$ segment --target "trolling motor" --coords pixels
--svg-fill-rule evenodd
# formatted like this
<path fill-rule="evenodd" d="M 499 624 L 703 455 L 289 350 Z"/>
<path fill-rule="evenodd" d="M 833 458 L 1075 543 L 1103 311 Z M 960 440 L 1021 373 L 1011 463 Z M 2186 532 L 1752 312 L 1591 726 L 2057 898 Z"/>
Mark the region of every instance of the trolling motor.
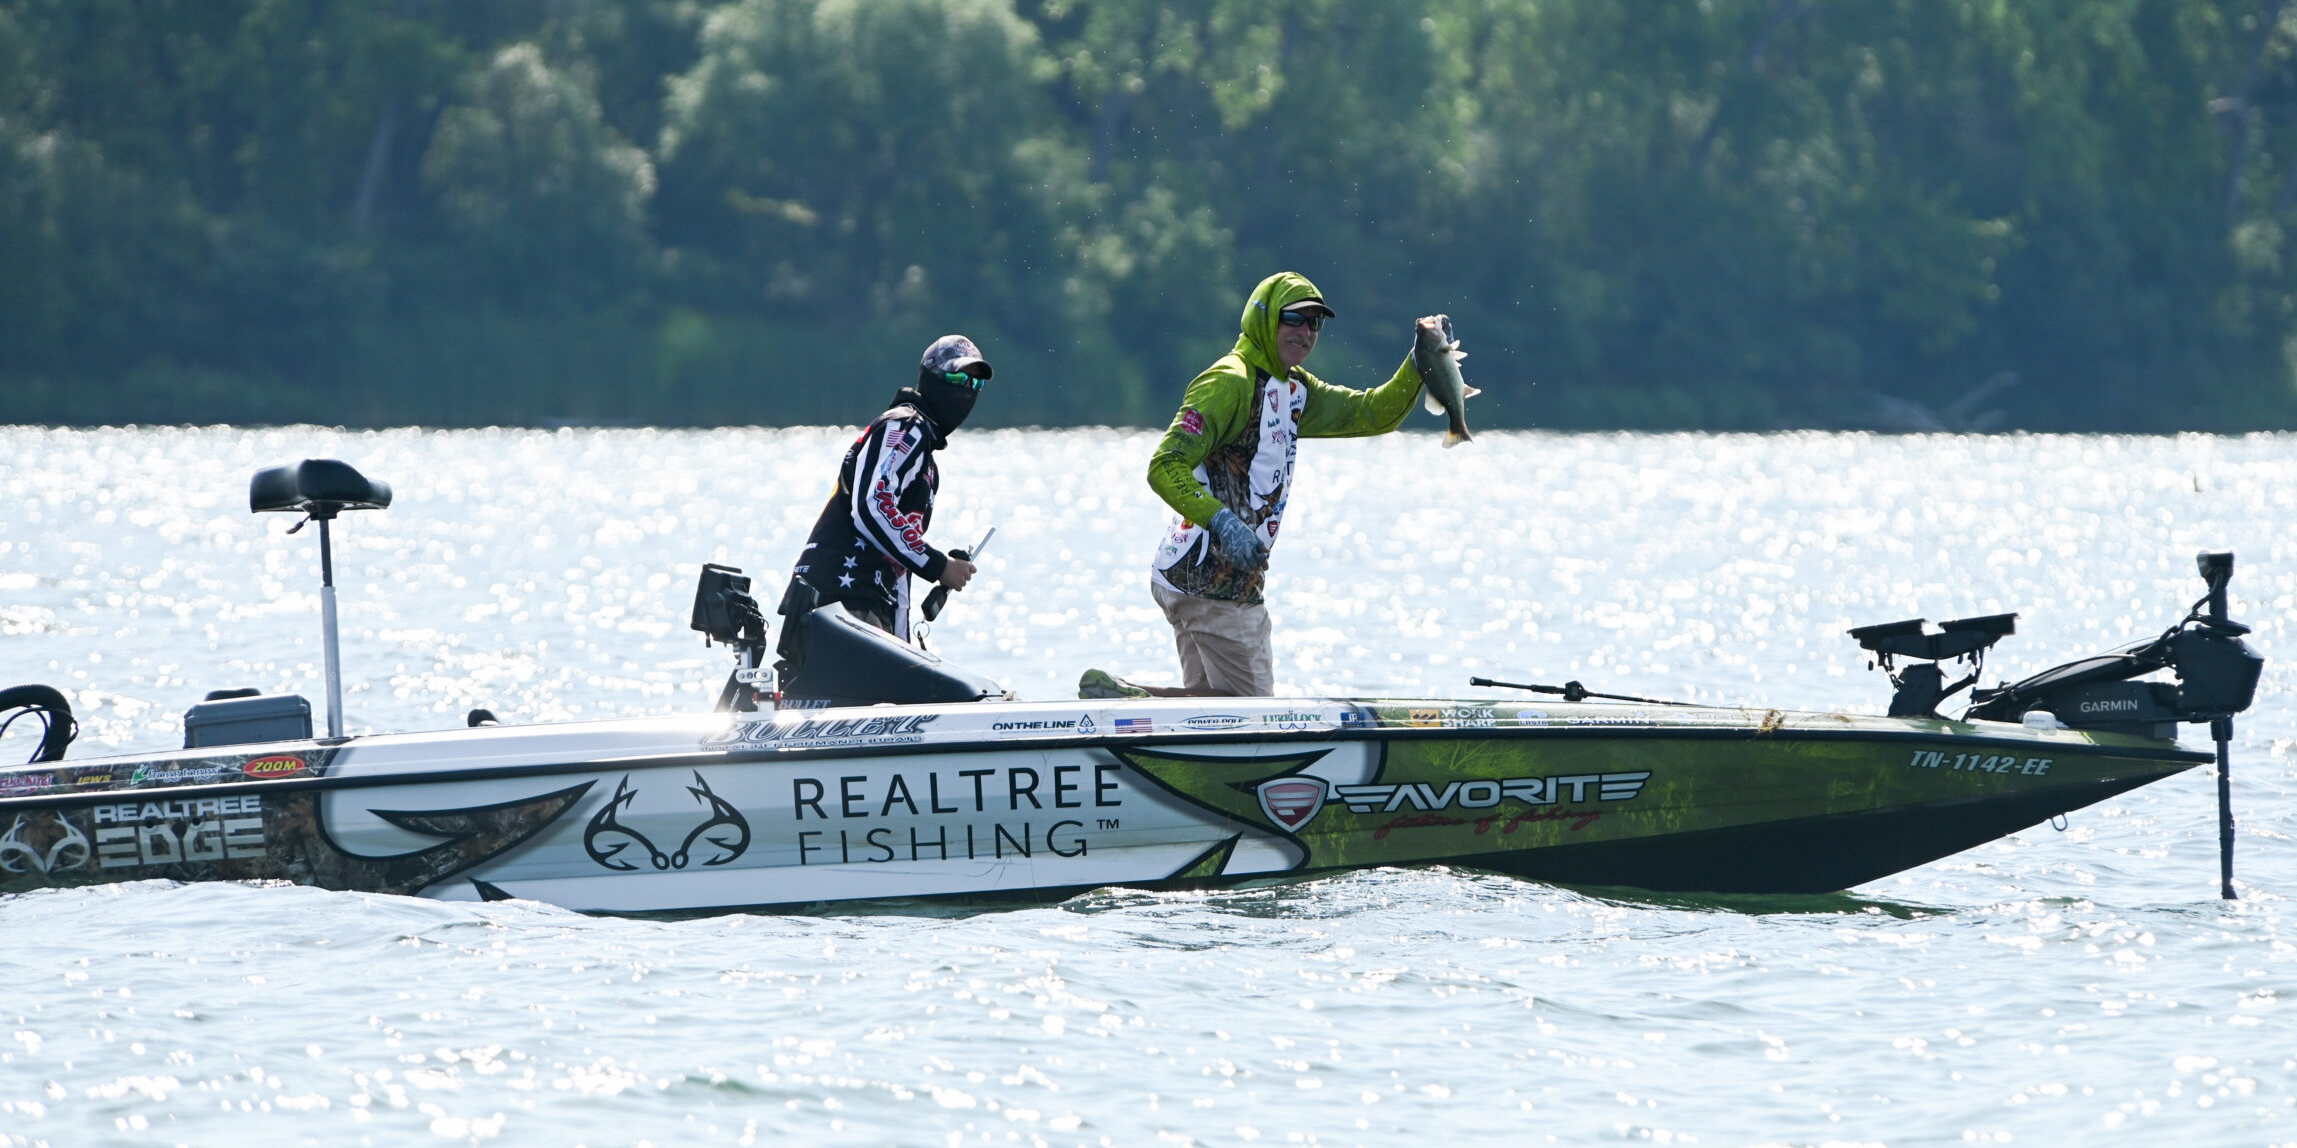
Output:
<path fill-rule="evenodd" d="M 715 641 L 733 647 L 738 662 L 720 694 L 714 710 L 748 712 L 759 710 L 761 700 L 770 704 L 773 698 L 773 670 L 760 668 L 766 644 L 766 628 L 761 609 L 749 592 L 752 581 L 737 568 L 711 563 L 703 565 L 690 620 L 691 628 L 704 634 L 706 646 Z"/>
<path fill-rule="evenodd" d="M 2175 723 L 2209 723 L 2217 751 L 2222 898 L 2235 899 L 2232 881 L 2233 822 L 2230 799 L 2230 748 L 2234 716 L 2251 705 L 2266 660 L 2242 640 L 2252 629 L 2228 618 L 2227 588 L 2235 566 L 2232 552 L 2202 552 L 2195 561 L 2208 590 L 2183 619 L 2153 639 L 2047 670 L 2014 684 L 1976 693 L 1967 717 L 2015 720 L 2032 711 L 2047 710 L 2072 727 L 2134 732 L 2150 726 L 2154 737 L 2173 736 Z M 2161 669 L 2173 670 L 2178 684 L 2131 680 Z"/>
<path fill-rule="evenodd" d="M 2233 554 L 2205 552 L 2197 556 L 2197 567 L 2209 589 L 2184 618 L 2157 637 L 2048 669 L 2015 683 L 1976 692 L 1966 718 L 2014 721 L 2033 711 L 2049 712 L 2070 727 L 2171 738 L 2176 724 L 2227 721 L 2251 704 L 2265 661 L 2241 639 L 2251 628 L 2227 617 L 2226 589 L 2235 564 Z M 2174 670 L 2178 683 L 2133 680 L 2162 669 Z"/>
<path fill-rule="evenodd" d="M 390 485 L 366 478 L 349 464 L 333 459 L 307 459 L 295 464 L 268 468 L 254 474 L 250 487 L 250 512 L 299 512 L 306 516 L 287 531 L 291 535 L 315 520 L 319 526 L 322 581 L 321 593 L 324 673 L 327 696 L 328 737 L 343 737 L 341 687 L 336 599 L 332 568 L 330 522 L 343 510 L 388 508 L 393 500 Z"/>
<path fill-rule="evenodd" d="M 2208 590 L 2183 619 L 2155 638 L 2047 669 L 2015 683 L 1975 691 L 1962 720 L 1993 720 L 2172 740 L 2178 723 L 2208 723 L 2217 749 L 2222 897 L 2233 900 L 2230 753 L 2234 716 L 2251 705 L 2266 661 L 2242 640 L 2252 629 L 2228 618 L 2227 588 L 2235 565 L 2231 552 L 2202 552 L 2195 561 Z M 1893 716 L 1935 716 L 1936 702 L 1975 682 L 1977 672 L 1947 688 L 1934 662 L 1951 657 L 1977 655 L 2012 630 L 2010 614 L 1940 624 L 1940 633 L 1926 633 L 1920 619 L 1849 631 L 1889 671 L 1894 655 L 1930 661 L 1891 675 L 1898 691 L 1888 712 Z M 2176 682 L 2136 680 L 2162 670 L 2172 670 Z"/>

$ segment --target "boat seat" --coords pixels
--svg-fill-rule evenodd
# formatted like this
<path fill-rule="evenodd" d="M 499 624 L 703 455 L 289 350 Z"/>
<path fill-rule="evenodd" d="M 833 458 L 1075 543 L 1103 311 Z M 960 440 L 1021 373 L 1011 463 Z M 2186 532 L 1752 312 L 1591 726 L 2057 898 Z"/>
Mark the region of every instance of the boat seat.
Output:
<path fill-rule="evenodd" d="M 334 459 L 307 459 L 294 464 L 263 469 L 255 474 L 250 484 L 250 509 L 254 512 L 298 511 L 316 519 L 331 519 L 341 510 L 387 508 L 393 499 L 389 484 L 369 479 L 348 464 Z"/>
<path fill-rule="evenodd" d="M 1967 656 L 1992 646 L 2002 637 L 2015 633 L 2016 613 L 1944 621 L 1938 624 L 1936 631 L 1929 631 L 1926 620 L 1919 618 L 1898 622 L 1855 628 L 1848 632 L 1861 647 L 1887 657 L 1898 656 L 1927 660 L 1944 660 Z"/>

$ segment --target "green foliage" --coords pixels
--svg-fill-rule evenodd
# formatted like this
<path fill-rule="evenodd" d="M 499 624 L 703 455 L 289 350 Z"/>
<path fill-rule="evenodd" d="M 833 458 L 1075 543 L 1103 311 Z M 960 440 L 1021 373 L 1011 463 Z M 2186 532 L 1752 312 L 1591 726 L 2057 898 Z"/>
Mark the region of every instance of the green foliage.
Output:
<path fill-rule="evenodd" d="M 1043 173 L 1022 145 L 1043 131 L 1033 29 L 996 0 L 746 0 L 714 12 L 702 28 L 702 58 L 692 71 L 672 79 L 662 145 L 665 169 L 663 236 L 714 262 L 718 289 L 812 317 L 888 316 L 980 297 L 1027 304 L 1054 253 L 1044 206 L 1036 196 Z"/>
<path fill-rule="evenodd" d="M 1810 0 L 1294 0 L 394 0 L 0 0 L 0 420 L 484 422 L 858 422 L 908 377 L 917 349 L 947 330 L 973 334 L 1000 368 L 982 423 L 1164 423 L 1185 379 L 1230 345 L 1249 285 L 1278 268 L 1308 273 L 1341 311 L 1313 365 L 1335 382 L 1367 384 L 1404 356 L 1415 315 L 1449 312 L 1470 345 L 1481 425 L 2160 429 L 2286 426 L 2297 420 L 2297 4 L 2200 0 L 1820 4 Z"/>
<path fill-rule="evenodd" d="M 535 43 L 519 43 L 502 49 L 466 83 L 459 102 L 442 113 L 422 165 L 426 190 L 435 196 L 474 279 L 487 285 L 486 297 L 517 305 L 537 299 L 603 300 L 646 286 L 650 243 L 645 212 L 656 181 L 647 153 L 626 143 L 606 123 L 589 83 L 550 66 Z"/>

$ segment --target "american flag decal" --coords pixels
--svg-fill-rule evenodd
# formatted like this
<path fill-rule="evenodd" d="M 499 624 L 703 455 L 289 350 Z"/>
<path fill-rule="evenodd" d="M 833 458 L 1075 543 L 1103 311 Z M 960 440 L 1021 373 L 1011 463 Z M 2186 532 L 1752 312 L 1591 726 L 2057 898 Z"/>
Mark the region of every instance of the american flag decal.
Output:
<path fill-rule="evenodd" d="M 1145 734 L 1153 731 L 1153 720 L 1145 717 L 1133 718 L 1118 717 L 1114 720 L 1113 729 L 1116 734 Z"/>
<path fill-rule="evenodd" d="M 1270 820 L 1289 830 L 1296 830 L 1315 817 L 1326 800 L 1327 790 L 1325 782 L 1318 778 L 1295 776 L 1273 780 L 1262 784 L 1256 789 L 1261 809 Z"/>

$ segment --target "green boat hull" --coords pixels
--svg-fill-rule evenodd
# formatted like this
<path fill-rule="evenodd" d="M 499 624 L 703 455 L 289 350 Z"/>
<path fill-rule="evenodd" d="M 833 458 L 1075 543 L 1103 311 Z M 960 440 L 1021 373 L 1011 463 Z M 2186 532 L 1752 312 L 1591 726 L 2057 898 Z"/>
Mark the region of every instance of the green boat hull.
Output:
<path fill-rule="evenodd" d="M 1254 831 L 1280 834 L 1299 844 L 1304 872 L 1440 862 L 1485 868 L 1541 881 L 1686 892 L 1819 893 L 1842 890 L 1957 853 L 2206 762 L 2210 756 L 2141 737 L 2060 732 L 2041 742 L 2019 731 L 1942 721 L 1776 713 L 1743 723 L 1527 728 L 1495 720 L 1482 737 L 1460 729 L 1414 729 L 1432 707 L 1377 707 L 1380 753 L 1369 802 L 1327 801 L 1311 818 L 1288 826 L 1257 797 L 1260 790 L 1308 767 L 1315 751 L 1304 752 L 1281 771 L 1244 773 L 1233 758 L 1150 751 L 1120 752 L 1126 762 L 1180 797 Z M 1542 804 L 1516 800 L 1537 779 Z"/>

